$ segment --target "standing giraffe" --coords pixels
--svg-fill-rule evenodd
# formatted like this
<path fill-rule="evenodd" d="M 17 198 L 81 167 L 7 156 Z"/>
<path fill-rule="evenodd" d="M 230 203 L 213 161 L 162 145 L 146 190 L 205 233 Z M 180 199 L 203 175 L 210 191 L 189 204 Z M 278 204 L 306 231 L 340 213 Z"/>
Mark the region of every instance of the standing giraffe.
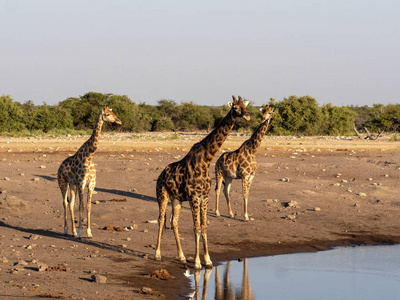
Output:
<path fill-rule="evenodd" d="M 219 197 L 221 184 L 224 182 L 224 193 L 227 203 L 230 217 L 235 217 L 231 209 L 229 195 L 231 184 L 233 179 L 242 179 L 242 183 L 244 202 L 244 220 L 247 221 L 249 220 L 247 209 L 250 186 L 255 175 L 255 172 L 258 166 L 255 159 L 255 154 L 261 144 L 263 138 L 268 128 L 274 110 L 270 107 L 266 106 L 262 110 L 262 122 L 250 138 L 243 143 L 237 150 L 231 152 L 227 152 L 221 155 L 217 161 L 215 166 L 216 182 L 216 215 L 220 217 L 219 208 Z"/>
<path fill-rule="evenodd" d="M 211 181 L 209 174 L 209 168 L 210 164 L 234 125 L 236 118 L 241 117 L 249 121 L 250 117 L 246 110 L 248 101 L 243 101 L 241 97 L 237 100 L 233 95 L 233 102 L 228 103 L 231 108 L 227 115 L 216 128 L 201 141 L 193 145 L 187 155 L 181 160 L 177 162 L 169 164 L 163 171 L 157 179 L 156 190 L 157 198 L 159 206 L 159 214 L 158 223 L 159 227 L 155 259 L 161 260 L 160 246 L 161 242 L 162 230 L 165 220 L 166 206 L 170 198 L 172 205 L 172 227 L 175 237 L 178 255 L 181 262 L 186 263 L 186 259 L 182 250 L 178 230 L 178 222 L 182 201 L 189 201 L 193 217 L 195 240 L 195 269 L 201 269 L 201 263 L 199 255 L 200 234 L 202 236 L 204 249 L 204 259 L 207 267 L 212 267 L 212 262 L 209 257 L 207 241 L 207 211 Z"/>
<path fill-rule="evenodd" d="M 103 121 L 114 122 L 121 125 L 121 121 L 106 105 L 99 114 L 96 125 L 91 136 L 79 149 L 74 155 L 67 158 L 63 161 L 58 170 L 58 184 L 62 194 L 64 210 L 64 234 L 68 234 L 67 213 L 68 207 L 69 207 L 71 218 L 73 235 L 82 238 L 82 224 L 84 207 L 83 194 L 86 185 L 88 186 L 87 209 L 87 233 L 88 237 L 92 237 L 90 225 L 91 199 L 96 183 L 96 170 L 93 161 L 93 156 L 98 146 L 100 138 Z M 79 223 L 78 234 L 76 231 L 74 220 L 74 206 L 76 192 L 79 196 Z M 71 192 L 70 198 L 68 198 L 68 188 Z"/>

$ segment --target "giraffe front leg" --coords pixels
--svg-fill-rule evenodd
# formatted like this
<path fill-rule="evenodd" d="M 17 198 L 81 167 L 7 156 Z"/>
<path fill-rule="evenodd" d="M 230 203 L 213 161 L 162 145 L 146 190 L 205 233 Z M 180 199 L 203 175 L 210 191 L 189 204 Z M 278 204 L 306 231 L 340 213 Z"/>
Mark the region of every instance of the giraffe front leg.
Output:
<path fill-rule="evenodd" d="M 212 262 L 210 258 L 208 249 L 207 232 L 207 214 L 208 202 L 208 198 L 204 199 L 201 206 L 201 210 L 200 215 L 201 213 L 201 232 L 203 241 L 204 253 L 204 259 L 206 267 L 207 268 L 212 268 Z"/>
<path fill-rule="evenodd" d="M 244 178 L 242 181 L 243 194 L 244 202 L 244 221 L 249 221 L 248 210 L 248 198 L 251 182 L 251 180 L 247 178 Z"/>
<path fill-rule="evenodd" d="M 92 238 L 91 227 L 91 207 L 92 195 L 92 191 L 89 190 L 88 194 L 87 207 L 87 234 L 88 238 Z"/>
<path fill-rule="evenodd" d="M 79 187 L 79 192 L 78 190 L 79 196 L 79 215 L 78 228 L 78 232 L 77 236 L 78 238 L 82 238 L 82 231 L 83 217 L 84 207 L 83 192 L 83 188 L 81 187 Z"/>
<path fill-rule="evenodd" d="M 88 186 L 88 190 L 87 207 L 87 234 L 88 238 L 92 238 L 91 225 L 91 213 L 92 195 L 95 187 L 96 181 L 95 173 L 93 173 Z"/>
<path fill-rule="evenodd" d="M 200 216 L 201 212 L 200 211 L 200 199 L 201 198 L 197 197 L 189 200 L 192 212 L 193 222 L 194 226 L 195 244 L 195 255 L 194 268 L 196 269 L 200 269 L 202 268 L 201 263 L 199 252 L 200 237 L 201 235 Z"/>

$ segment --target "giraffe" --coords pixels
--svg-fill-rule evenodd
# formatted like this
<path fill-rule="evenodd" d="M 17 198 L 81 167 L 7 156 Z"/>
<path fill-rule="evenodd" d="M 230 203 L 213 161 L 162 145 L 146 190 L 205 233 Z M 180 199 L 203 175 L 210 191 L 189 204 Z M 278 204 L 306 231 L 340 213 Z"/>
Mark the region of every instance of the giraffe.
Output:
<path fill-rule="evenodd" d="M 104 107 L 99 114 L 95 127 L 91 136 L 79 149 L 74 155 L 67 158 L 63 161 L 58 170 L 58 185 L 62 193 L 64 210 L 64 235 L 68 234 L 67 213 L 69 207 L 71 218 L 73 235 L 82 238 L 82 224 L 84 207 L 83 198 L 83 192 L 86 186 L 88 187 L 87 206 L 87 234 L 90 239 L 92 236 L 90 225 L 91 202 L 92 194 L 96 184 L 96 170 L 93 161 L 93 156 L 98 146 L 100 138 L 103 121 L 114 122 L 121 125 L 121 122 L 108 106 L 104 106 Z M 78 234 L 76 231 L 74 220 L 74 211 L 75 195 L 79 194 L 79 223 Z M 68 188 L 70 191 L 70 199 L 68 196 Z"/>
<path fill-rule="evenodd" d="M 242 179 L 242 183 L 244 202 L 244 220 L 247 221 L 249 220 L 247 209 L 250 186 L 255 175 L 255 172 L 258 166 L 255 159 L 255 155 L 269 126 L 270 120 L 274 111 L 271 107 L 265 106 L 262 110 L 263 115 L 261 123 L 250 138 L 243 143 L 237 150 L 225 153 L 220 156 L 215 165 L 216 183 L 216 208 L 215 212 L 217 216 L 220 216 L 219 209 L 219 197 L 221 184 L 224 182 L 224 194 L 227 202 L 229 213 L 231 218 L 235 218 L 231 208 L 229 195 L 231 184 L 233 179 Z"/>
<path fill-rule="evenodd" d="M 194 226 L 195 244 L 195 269 L 201 269 L 201 263 L 199 255 L 200 234 L 203 240 L 204 254 L 205 263 L 207 267 L 212 267 L 212 262 L 208 253 L 207 234 L 207 211 L 211 181 L 209 174 L 209 168 L 210 164 L 234 125 L 236 118 L 241 117 L 249 121 L 250 117 L 246 109 L 248 101 L 243 101 L 241 97 L 237 99 L 232 95 L 233 101 L 229 103 L 231 109 L 218 126 L 202 140 L 194 145 L 182 160 L 169 164 L 162 172 L 157 180 L 156 191 L 159 209 L 158 227 L 159 225 L 157 244 L 155 255 L 155 260 L 161 260 L 161 253 L 160 249 L 162 232 L 165 220 L 166 206 L 170 198 L 172 205 L 172 227 L 176 241 L 178 256 L 181 262 L 186 263 L 186 259 L 182 250 L 178 230 L 178 222 L 181 206 L 183 201 L 189 201 L 191 209 Z"/>

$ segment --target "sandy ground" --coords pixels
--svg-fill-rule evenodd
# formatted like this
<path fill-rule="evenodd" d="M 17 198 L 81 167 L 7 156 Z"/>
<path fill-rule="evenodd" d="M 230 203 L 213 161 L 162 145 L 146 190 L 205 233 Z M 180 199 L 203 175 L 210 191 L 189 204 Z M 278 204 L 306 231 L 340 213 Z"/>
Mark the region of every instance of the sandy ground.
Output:
<path fill-rule="evenodd" d="M 163 235 L 161 252 L 164 258 L 161 262 L 153 260 L 157 231 L 158 206 L 155 197 L 155 181 L 166 165 L 183 157 L 194 143 L 203 138 L 202 134 L 170 134 L 120 135 L 103 135 L 94 159 L 97 166 L 97 185 L 92 207 L 92 240 L 85 237 L 81 239 L 63 235 L 63 210 L 61 194 L 57 185 L 56 176 L 59 165 L 69 154 L 73 154 L 88 137 L 32 138 L 0 138 L 0 299 L 31 299 L 47 297 L 66 299 L 147 299 L 162 295 L 169 299 L 183 298 L 190 290 L 188 280 L 183 274 L 186 268 L 176 260 L 176 247 L 172 231 L 167 229 Z M 265 137 L 257 156 L 259 167 L 250 191 L 249 210 L 251 222 L 242 222 L 243 206 L 240 180 L 233 183 L 231 194 L 236 219 L 229 219 L 225 199 L 221 193 L 220 218 L 215 217 L 215 181 L 210 194 L 208 238 L 211 255 L 214 264 L 227 259 L 326 249 L 334 245 L 400 243 L 400 203 L 397 192 L 400 173 L 400 142 L 390 142 L 384 137 L 377 141 L 366 141 L 355 138 L 324 138 Z M 193 267 L 194 241 L 190 209 L 187 203 L 183 205 L 179 224 L 183 249 L 189 260 L 188 266 Z M 238 134 L 229 135 L 221 151 L 235 150 L 249 136 Z M 165 280 L 151 278 L 150 274 L 160 269 L 166 269 L 173 278 Z M 103 230 L 106 226 L 121 227 L 122 231 Z M 214 180 L 214 164 L 220 152 L 211 164 L 210 175 Z M 140 294 L 144 287 L 148 292 L 154 296 Z"/>

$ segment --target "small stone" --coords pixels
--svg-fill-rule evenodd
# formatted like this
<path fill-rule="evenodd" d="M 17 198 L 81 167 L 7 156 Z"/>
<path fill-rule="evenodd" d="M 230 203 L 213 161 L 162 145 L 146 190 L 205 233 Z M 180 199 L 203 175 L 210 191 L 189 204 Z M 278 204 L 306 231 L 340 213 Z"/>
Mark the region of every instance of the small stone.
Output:
<path fill-rule="evenodd" d="M 45 165 L 41 165 L 40 168 L 45 169 L 47 167 Z"/>
<path fill-rule="evenodd" d="M 155 224 L 159 223 L 158 222 L 157 220 L 149 220 L 147 221 L 146 222 L 146 223 Z"/>
<path fill-rule="evenodd" d="M 35 182 L 39 182 L 40 180 L 40 179 L 36 177 L 36 178 L 31 179 Z"/>
<path fill-rule="evenodd" d="M 149 294 L 152 293 L 152 289 L 148 287 L 142 287 L 141 289 L 141 293 L 145 294 Z"/>
<path fill-rule="evenodd" d="M 14 263 L 14 266 L 26 266 L 29 264 L 27 262 L 23 260 L 19 260 L 19 261 Z"/>
<path fill-rule="evenodd" d="M 42 272 L 46 271 L 46 270 L 48 267 L 49 266 L 43 263 L 38 263 L 37 270 L 38 272 Z"/>
<path fill-rule="evenodd" d="M 11 180 L 7 177 L 4 177 L 5 182 L 6 181 L 10 181 Z"/>
<path fill-rule="evenodd" d="M 36 240 L 40 237 L 39 236 L 35 234 L 31 234 L 29 237 L 30 240 Z"/>
<path fill-rule="evenodd" d="M 315 206 L 314 211 L 321 211 L 321 208 L 317 207 L 316 208 Z"/>
<path fill-rule="evenodd" d="M 356 195 L 359 195 L 357 196 L 364 197 L 368 196 L 364 193 L 361 192 Z"/>
<path fill-rule="evenodd" d="M 131 241 L 131 239 L 132 238 L 128 237 L 127 236 L 126 241 Z"/>
<path fill-rule="evenodd" d="M 107 281 L 107 277 L 106 277 L 102 275 L 96 274 L 91 276 L 92 281 L 100 284 L 105 284 Z"/>

